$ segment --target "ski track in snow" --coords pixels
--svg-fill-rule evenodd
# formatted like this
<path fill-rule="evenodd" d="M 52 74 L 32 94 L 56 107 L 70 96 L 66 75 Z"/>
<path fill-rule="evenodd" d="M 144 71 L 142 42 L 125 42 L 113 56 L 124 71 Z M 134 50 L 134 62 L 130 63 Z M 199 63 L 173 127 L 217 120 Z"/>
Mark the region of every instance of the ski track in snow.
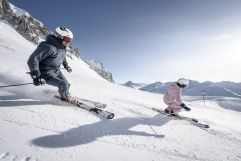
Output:
<path fill-rule="evenodd" d="M 163 149 L 156 149 L 156 146 L 152 146 L 152 148 L 148 148 L 147 145 L 135 144 L 129 144 L 125 142 L 123 143 L 112 142 L 104 141 L 100 141 L 104 143 L 112 144 L 128 148 L 142 150 L 153 152 L 159 154 L 163 154 L 163 153 L 168 155 L 173 156 L 180 158 L 195 160 L 206 161 L 210 160 L 209 159 L 203 158 L 197 158 L 194 153 L 193 156 L 186 155 L 184 154 L 178 153 L 178 151 L 172 152 L 174 151 Z"/>
<path fill-rule="evenodd" d="M 97 139 L 98 142 L 102 142 L 107 144 L 111 144 L 128 148 L 142 150 L 148 151 L 159 154 L 163 154 L 164 153 L 171 156 L 174 156 L 190 160 L 199 160 L 203 161 L 206 160 L 210 160 L 206 158 L 197 157 L 195 154 L 190 154 L 188 155 L 181 153 L 177 151 L 173 151 L 161 148 L 158 148 L 154 145 L 147 145 L 146 143 L 153 138 L 150 139 L 146 138 L 143 144 L 139 143 L 131 142 L 130 141 L 132 137 L 129 137 L 126 141 L 122 139 L 118 140 L 118 136 L 117 139 L 112 140 L 114 141 L 110 141 L 100 138 L 102 139 Z M 49 121 L 52 122 L 57 121 L 51 115 L 51 114 L 42 113 L 34 110 L 35 109 L 30 109 L 27 107 L 20 108 L 16 108 L 14 107 L 15 110 L 20 111 L 26 112 L 37 117 L 44 118 Z M 31 128 L 35 128 L 50 132 L 57 133 L 61 134 L 61 131 L 58 131 L 54 129 L 38 126 L 33 125 L 26 123 L 21 123 L 20 121 L 10 120 L 2 119 L 0 120 L 26 127 Z M 206 132 L 216 136 L 214 137 L 223 137 L 221 138 L 226 139 L 228 138 L 233 141 L 232 139 L 221 133 L 219 133 L 214 130 L 205 130 L 205 132 Z M 143 116 L 146 116 L 143 113 L 130 109 L 129 112 L 133 112 L 134 115 L 139 116 L 141 115 L 142 117 L 138 118 L 142 120 L 143 120 Z M 80 124 L 74 124 L 70 122 L 67 122 L 64 120 L 59 119 L 57 120 L 62 122 L 62 123 L 66 122 L 68 127 L 72 126 L 77 126 Z M 11 153 L 2 153 L 0 159 L 5 159 L 8 155 L 8 159 L 10 154 Z M 28 157 L 21 159 L 24 161 L 32 161 L 33 159 L 29 157 Z M 80 109 L 81 111 L 79 112 L 85 112 Z M 241 142 L 238 140 L 233 140 L 236 141 Z M 12 156 L 14 157 L 16 161 L 16 157 Z M 72 109 L 71 109 L 69 110 L 74 110 Z M 188 123 L 187 121 L 186 124 Z"/>
<path fill-rule="evenodd" d="M 157 146 L 148 146 L 144 143 L 145 144 L 135 143 L 136 142 L 129 143 L 129 141 L 122 141 L 124 140 L 118 141 L 120 140 L 116 139 L 112 142 L 101 139 L 97 139 L 97 141 L 109 144 L 113 144 L 116 145 L 133 149 L 144 150 L 156 153 L 163 153 L 167 154 L 171 156 L 181 157 L 182 158 L 194 160 L 202 160 L 200 161 L 208 160 L 210 159 L 204 158 L 197 157 L 194 153 L 193 156 L 187 155 L 180 153 L 177 151 L 174 152 L 169 150 L 163 149 L 159 149 L 155 147 Z M 52 129 L 49 129 L 44 127 L 29 125 L 31 124 L 17 122 L 9 120 L 4 120 L 4 119 L 1 121 L 7 121 L 7 122 L 16 124 L 20 126 L 25 126 L 31 128 L 35 128 L 43 130 L 50 132 L 59 133 L 61 133 L 61 131 L 57 131 Z M 43 114 L 36 112 L 32 110 L 28 110 L 27 108 L 25 109 L 19 109 L 28 112 L 30 112 L 37 115 L 43 115 Z M 219 134 L 217 133 L 213 130 L 204 130 L 214 135 L 215 135 Z M 1 158 L 6 158 L 4 157 L 10 154 L 8 153 L 2 155 L 3 157 Z M 45 119 L 47 117 L 51 118 L 49 116 L 44 114 Z M 225 137 L 227 136 L 223 136 L 219 135 L 217 137 Z M 26 158 L 26 161 L 28 160 L 30 161 L 30 158 Z M 74 124 L 75 126 L 77 125 L 75 124 Z M 133 139 L 128 139 L 131 140 Z M 142 119 L 141 117 L 140 119 Z M 73 125 L 72 123 L 71 125 Z M 237 139 L 236 141 L 238 141 Z M 64 120 L 63 121 L 64 123 Z"/>
<path fill-rule="evenodd" d="M 19 156 L 12 154 L 8 152 L 0 152 L 0 161 L 40 161 L 34 157 L 24 156 Z"/>
<path fill-rule="evenodd" d="M 119 137 L 115 138 L 111 141 L 100 138 L 99 138 L 95 141 L 108 144 L 112 144 L 115 145 L 132 149 L 144 150 L 158 154 L 163 154 L 163 153 L 168 155 L 186 159 L 189 160 L 198 160 L 202 161 L 207 160 L 211 160 L 213 159 L 204 158 L 196 156 L 194 153 L 187 154 L 178 152 L 179 151 L 174 151 L 163 148 L 157 148 L 156 145 L 151 145 L 145 144 L 152 141 L 153 137 L 144 139 L 144 143 L 132 141 L 130 141 L 134 139 L 131 136 L 126 139 L 128 140 L 119 139 Z M 44 113 L 40 111 L 36 111 L 34 108 L 24 107 L 18 108 L 20 107 L 10 107 L 15 110 L 24 112 L 25 114 L 29 114 L 33 116 L 33 118 L 39 118 L 44 122 L 44 120 L 48 121 L 44 123 L 53 122 L 57 121 L 53 116 L 51 113 Z M 42 130 L 53 133 L 62 134 L 61 130 L 57 130 L 52 128 L 48 128 L 45 126 L 38 126 L 24 122 L 23 122 L 16 120 L 9 120 L 2 118 L 1 117 L 1 121 L 3 121 L 15 124 L 19 126 L 21 126 L 29 128 L 34 128 Z M 213 135 L 218 138 L 226 139 L 231 141 L 234 142 L 239 142 L 239 144 L 241 144 L 240 140 L 233 138 L 232 138 L 227 135 L 220 132 L 218 132 L 214 130 L 204 130 L 204 131 Z M 147 115 L 141 112 L 134 109 L 128 109 L 126 113 L 125 114 L 127 115 L 131 113 L 134 117 L 139 117 L 138 119 L 147 121 L 148 123 L 148 119 L 146 119 Z M 66 124 L 66 127 L 75 127 L 80 125 L 78 123 L 66 122 L 66 120 L 59 118 L 58 118 L 58 122 L 62 122 L 62 124 Z M 68 108 L 68 110 L 75 111 L 79 111 L 80 113 L 84 112 L 87 113 L 84 110 L 71 107 L 71 105 L 69 106 L 60 106 L 60 108 Z M 1 153 L 0 158 L 3 160 L 10 157 L 10 155 L 10 153 Z M 33 159 L 29 157 L 26 157 L 21 159 L 23 161 L 32 161 Z M 183 121 L 182 120 L 182 124 L 189 124 L 189 122 Z M 11 156 L 12 158 L 17 159 L 16 156 Z M 149 107 L 145 107 L 143 108 L 147 108 Z M 91 114 L 89 113 L 89 115 L 93 115 Z"/>

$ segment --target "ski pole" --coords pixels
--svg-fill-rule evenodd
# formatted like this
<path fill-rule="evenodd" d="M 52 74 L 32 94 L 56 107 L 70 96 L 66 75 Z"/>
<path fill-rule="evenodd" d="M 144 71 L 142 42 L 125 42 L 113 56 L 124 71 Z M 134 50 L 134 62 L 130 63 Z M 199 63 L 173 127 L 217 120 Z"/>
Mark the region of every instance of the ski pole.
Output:
<path fill-rule="evenodd" d="M 205 97 L 205 91 L 203 89 L 202 93 L 204 105 L 205 108 L 205 100 L 204 95 Z"/>
<path fill-rule="evenodd" d="M 205 108 L 205 99 L 203 94 L 203 98 L 204 106 Z"/>
<path fill-rule="evenodd" d="M 0 88 L 3 88 L 15 86 L 20 86 L 32 84 L 34 83 L 24 83 L 22 84 L 14 84 L 12 85 L 0 86 Z"/>
<path fill-rule="evenodd" d="M 156 131 L 149 123 L 147 118 L 145 118 L 139 117 L 146 122 L 146 123 L 155 134 L 160 136 L 161 135 L 157 132 Z"/>

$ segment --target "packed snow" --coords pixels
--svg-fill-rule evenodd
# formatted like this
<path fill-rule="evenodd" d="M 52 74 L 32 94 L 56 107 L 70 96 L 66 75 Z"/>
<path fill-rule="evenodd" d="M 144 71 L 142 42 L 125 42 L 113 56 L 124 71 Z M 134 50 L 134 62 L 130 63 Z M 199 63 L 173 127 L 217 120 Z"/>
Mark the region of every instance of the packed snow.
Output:
<path fill-rule="evenodd" d="M 229 98 L 207 99 L 204 106 L 202 99 L 195 97 L 189 97 L 185 98 L 187 105 L 192 108 L 191 112 L 182 111 L 180 115 L 197 118 L 202 122 L 210 125 L 210 129 L 202 129 L 184 120 L 176 120 L 166 116 L 157 113 L 151 110 L 153 107 L 161 109 L 166 108 L 162 100 L 163 95 L 150 93 L 126 87 L 108 82 L 95 73 L 85 62 L 78 58 L 68 59 L 69 65 L 74 69 L 72 73 L 63 72 L 71 84 L 70 92 L 73 96 L 105 103 L 109 105 L 104 109 L 115 113 L 116 117 L 112 120 L 108 120 L 83 110 L 69 105 L 65 104 L 52 97 L 57 93 L 57 89 L 48 85 L 36 87 L 32 85 L 4 88 L 0 88 L 0 160 L 23 161 L 96 161 L 102 160 L 111 161 L 158 161 L 162 160 L 169 161 L 194 161 L 198 160 L 207 161 L 228 160 L 232 161 L 241 160 L 241 113 L 237 110 L 231 108 L 224 108 L 227 104 L 224 105 L 220 104 L 220 100 L 227 103 Z M 36 47 L 34 44 L 26 40 L 7 24 L 0 21 L 0 85 L 7 85 L 23 83 L 28 83 L 32 81 L 28 74 L 27 59 Z M 228 104 L 236 108 L 240 107 L 240 99 L 235 99 L 239 101 Z"/>

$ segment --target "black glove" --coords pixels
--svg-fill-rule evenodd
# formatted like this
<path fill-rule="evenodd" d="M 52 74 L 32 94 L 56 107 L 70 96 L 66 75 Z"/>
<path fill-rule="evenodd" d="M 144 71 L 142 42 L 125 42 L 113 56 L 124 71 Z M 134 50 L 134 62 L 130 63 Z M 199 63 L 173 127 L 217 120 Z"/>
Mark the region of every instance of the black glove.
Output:
<path fill-rule="evenodd" d="M 183 103 L 180 105 L 183 109 L 184 108 L 185 111 L 190 111 L 192 109 L 188 107 Z"/>
<path fill-rule="evenodd" d="M 72 69 L 69 67 L 66 68 L 66 69 L 69 73 L 72 72 Z"/>
<path fill-rule="evenodd" d="M 72 70 L 67 64 L 65 65 L 64 66 L 64 67 L 69 73 L 73 71 Z"/>
<path fill-rule="evenodd" d="M 41 78 L 41 74 L 39 70 L 34 70 L 36 71 L 31 71 L 30 74 L 33 80 L 33 84 L 36 86 L 42 85 L 46 83 L 44 79 Z"/>

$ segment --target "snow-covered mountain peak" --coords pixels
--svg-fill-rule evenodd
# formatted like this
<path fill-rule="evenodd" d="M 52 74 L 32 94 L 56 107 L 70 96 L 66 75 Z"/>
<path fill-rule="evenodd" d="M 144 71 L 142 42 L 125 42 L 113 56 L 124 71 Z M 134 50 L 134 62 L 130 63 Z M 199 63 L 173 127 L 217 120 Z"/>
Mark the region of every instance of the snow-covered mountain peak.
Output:
<path fill-rule="evenodd" d="M 127 82 L 121 85 L 126 86 L 132 88 L 139 89 L 147 85 L 146 83 L 135 83 L 131 81 L 127 81 Z"/>
<path fill-rule="evenodd" d="M 14 12 L 17 17 L 21 17 L 23 16 L 30 17 L 31 16 L 28 12 L 23 9 L 17 7 L 10 3 L 9 2 L 10 6 L 10 7 Z"/>
<path fill-rule="evenodd" d="M 158 81 L 154 83 L 156 86 L 162 86 L 164 84 L 162 82 Z"/>
<path fill-rule="evenodd" d="M 104 69 L 103 63 L 101 63 L 101 62 L 94 59 L 89 59 L 91 60 L 86 60 L 88 63 L 89 64 L 92 66 L 94 66 L 96 68 L 101 70 Z"/>
<path fill-rule="evenodd" d="M 97 72 L 97 73 L 105 79 L 111 82 L 114 82 L 114 80 L 111 72 L 105 70 L 103 63 L 101 63 L 101 62 L 94 59 L 90 59 L 90 60 L 85 59 L 85 61 L 88 65 L 89 63 L 90 68 Z"/>
<path fill-rule="evenodd" d="M 152 91 L 159 88 L 163 86 L 163 83 L 159 81 L 156 82 L 151 84 L 150 84 L 139 89 L 141 90 L 148 91 L 152 90 Z"/>

